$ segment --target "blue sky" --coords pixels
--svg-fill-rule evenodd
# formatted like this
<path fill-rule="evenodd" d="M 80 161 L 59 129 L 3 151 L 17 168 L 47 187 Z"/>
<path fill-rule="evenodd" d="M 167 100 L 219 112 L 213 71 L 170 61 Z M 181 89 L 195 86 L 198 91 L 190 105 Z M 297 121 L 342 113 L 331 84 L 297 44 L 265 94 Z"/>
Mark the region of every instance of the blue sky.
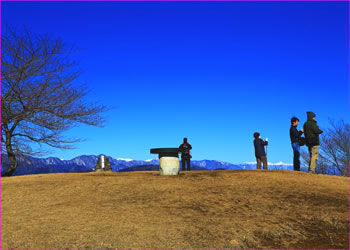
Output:
<path fill-rule="evenodd" d="M 92 91 L 88 99 L 116 108 L 105 114 L 108 120 L 104 128 L 79 126 L 67 131 L 66 136 L 82 137 L 89 140 L 77 144 L 75 150 L 53 150 L 51 156 L 69 159 L 84 154 L 106 154 L 116 158 L 129 158 L 143 160 L 157 157 L 149 154 L 149 149 L 156 147 L 177 147 L 186 136 L 193 147 L 192 153 L 195 160 L 212 159 L 236 163 L 255 161 L 252 135 L 256 131 L 269 138 L 268 162 L 292 162 L 292 151 L 289 138 L 290 117 L 296 115 L 304 124 L 308 110 L 315 112 L 319 126 L 324 129 L 328 127 L 328 118 L 349 122 L 349 19 L 347 2 L 2 2 L 1 22 L 16 26 L 26 25 L 37 33 L 50 33 L 82 49 L 77 55 L 80 59 L 80 65 L 84 72 L 79 80 L 86 81 Z"/>

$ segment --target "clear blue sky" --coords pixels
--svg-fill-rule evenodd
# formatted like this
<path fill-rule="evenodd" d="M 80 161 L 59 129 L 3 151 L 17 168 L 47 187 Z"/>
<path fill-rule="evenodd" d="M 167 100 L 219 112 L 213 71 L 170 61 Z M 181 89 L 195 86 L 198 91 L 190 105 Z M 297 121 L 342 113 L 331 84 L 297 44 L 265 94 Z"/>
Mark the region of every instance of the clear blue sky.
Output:
<path fill-rule="evenodd" d="M 349 122 L 349 19 L 347 2 L 2 2 L 2 23 L 18 26 L 25 24 L 35 32 L 41 33 L 48 32 L 82 49 L 79 56 L 84 73 L 79 80 L 86 81 L 93 92 L 89 95 L 90 99 L 116 108 L 106 114 L 108 121 L 104 128 L 80 126 L 69 131 L 66 135 L 85 138 L 89 140 L 78 144 L 75 150 L 54 150 L 50 156 L 68 159 L 84 154 L 106 154 L 116 158 L 148 159 L 157 157 L 149 154 L 149 149 L 155 147 L 177 147 L 186 136 L 193 147 L 192 153 L 195 160 L 212 159 L 236 163 L 255 161 L 252 135 L 256 130 L 269 139 L 268 162 L 292 162 L 292 151 L 289 138 L 290 118 L 295 114 L 304 124 L 308 110 L 315 112 L 319 126 L 324 129 L 328 126 L 328 118 Z"/>

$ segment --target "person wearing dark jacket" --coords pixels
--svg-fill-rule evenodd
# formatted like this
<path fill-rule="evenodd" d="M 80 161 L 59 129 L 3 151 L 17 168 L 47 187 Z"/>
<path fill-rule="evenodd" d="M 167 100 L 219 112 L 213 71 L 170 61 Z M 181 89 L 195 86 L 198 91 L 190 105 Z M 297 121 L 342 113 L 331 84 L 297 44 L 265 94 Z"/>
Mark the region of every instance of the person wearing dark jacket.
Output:
<path fill-rule="evenodd" d="M 294 116 L 291 120 L 290 135 L 291 142 L 293 150 L 293 165 L 294 171 L 300 171 L 300 149 L 299 140 L 304 131 L 302 128 L 299 132 L 297 129 L 298 123 L 299 123 L 299 119 L 295 117 Z"/>
<path fill-rule="evenodd" d="M 311 173 L 315 173 L 317 160 L 318 160 L 318 154 L 320 142 L 319 139 L 319 135 L 323 133 L 323 132 L 318 126 L 316 121 L 315 120 L 316 114 L 312 112 L 307 112 L 307 120 L 304 124 L 303 126 L 306 142 L 309 152 L 309 172 Z"/>
<path fill-rule="evenodd" d="M 187 170 L 190 171 L 190 160 L 192 156 L 190 155 L 190 151 L 192 148 L 192 146 L 187 142 L 187 138 L 185 138 L 184 137 L 183 142 L 179 147 L 180 152 L 181 152 L 182 170 L 183 171 L 185 171 L 185 163 L 187 163 Z"/>
<path fill-rule="evenodd" d="M 260 134 L 257 132 L 256 131 L 253 135 L 255 139 L 254 138 L 253 144 L 254 142 L 255 153 L 257 164 L 257 169 L 261 169 L 261 163 L 263 163 L 263 169 L 267 170 L 267 159 L 264 147 L 266 145 L 268 145 L 268 141 L 267 138 L 264 140 L 262 140 Z"/>

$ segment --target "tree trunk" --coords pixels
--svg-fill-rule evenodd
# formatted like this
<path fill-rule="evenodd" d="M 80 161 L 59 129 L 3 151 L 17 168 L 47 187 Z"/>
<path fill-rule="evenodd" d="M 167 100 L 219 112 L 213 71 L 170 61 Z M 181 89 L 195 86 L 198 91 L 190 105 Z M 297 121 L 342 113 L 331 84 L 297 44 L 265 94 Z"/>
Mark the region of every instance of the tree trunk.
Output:
<path fill-rule="evenodd" d="M 10 163 L 10 167 L 7 170 L 2 176 L 7 177 L 12 175 L 15 171 L 18 165 L 17 162 L 16 158 L 11 145 L 11 137 L 10 135 L 6 135 L 6 149 L 8 157 Z"/>

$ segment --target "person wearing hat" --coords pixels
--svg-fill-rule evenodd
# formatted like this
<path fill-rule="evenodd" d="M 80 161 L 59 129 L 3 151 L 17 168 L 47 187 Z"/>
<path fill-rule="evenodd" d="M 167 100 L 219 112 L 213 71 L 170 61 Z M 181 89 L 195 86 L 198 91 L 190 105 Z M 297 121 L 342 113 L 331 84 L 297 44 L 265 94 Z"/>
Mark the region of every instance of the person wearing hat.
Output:
<path fill-rule="evenodd" d="M 253 135 L 255 139 L 254 140 L 253 142 L 255 150 L 255 154 L 257 163 L 257 169 L 261 169 L 261 163 L 263 163 L 263 169 L 266 170 L 268 169 L 267 164 L 267 159 L 264 147 L 266 145 L 268 145 L 268 141 L 267 138 L 264 140 L 262 140 L 260 134 L 257 132 L 256 131 Z"/>
<path fill-rule="evenodd" d="M 318 158 L 320 141 L 318 136 L 324 132 L 319 128 L 315 119 L 316 115 L 316 114 L 310 111 L 308 112 L 307 113 L 307 120 L 304 124 L 303 126 L 306 143 L 309 153 L 309 167 L 308 172 L 311 173 L 316 173 L 316 165 Z"/>

